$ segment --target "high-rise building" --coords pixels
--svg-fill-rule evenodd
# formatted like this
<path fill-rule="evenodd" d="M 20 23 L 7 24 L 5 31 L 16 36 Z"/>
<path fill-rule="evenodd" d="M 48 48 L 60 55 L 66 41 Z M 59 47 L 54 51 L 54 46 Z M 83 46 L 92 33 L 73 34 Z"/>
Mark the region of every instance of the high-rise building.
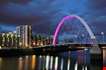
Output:
<path fill-rule="evenodd" d="M 17 26 L 16 29 L 17 36 L 19 39 L 19 47 L 26 48 L 32 47 L 31 46 L 31 39 L 32 33 L 32 29 L 31 25 L 19 25 L 21 26 Z"/>

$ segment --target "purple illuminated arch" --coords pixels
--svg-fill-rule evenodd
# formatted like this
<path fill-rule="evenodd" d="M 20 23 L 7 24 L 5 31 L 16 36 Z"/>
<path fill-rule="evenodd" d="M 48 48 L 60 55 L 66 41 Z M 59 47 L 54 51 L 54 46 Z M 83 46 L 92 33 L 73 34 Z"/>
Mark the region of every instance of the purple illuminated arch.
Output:
<path fill-rule="evenodd" d="M 70 16 L 66 16 L 61 20 L 56 28 L 53 38 L 53 45 L 56 46 L 57 42 L 57 38 L 60 31 L 64 23 L 64 21 L 69 20 L 70 18 L 70 20 L 74 19 L 78 19 L 85 28 L 89 34 L 92 40 L 93 39 L 94 41 L 95 37 L 94 34 L 86 22 L 80 17 L 76 15 L 68 15 Z"/>

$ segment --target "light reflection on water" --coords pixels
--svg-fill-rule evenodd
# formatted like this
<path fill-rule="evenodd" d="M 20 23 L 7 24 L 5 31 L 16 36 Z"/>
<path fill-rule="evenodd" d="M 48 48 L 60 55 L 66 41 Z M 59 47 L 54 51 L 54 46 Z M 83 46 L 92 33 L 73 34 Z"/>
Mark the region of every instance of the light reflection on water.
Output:
<path fill-rule="evenodd" d="M 18 64 L 19 62 L 18 67 L 19 65 L 18 70 L 23 70 L 23 58 L 21 57 L 19 57 L 19 61 Z"/>
<path fill-rule="evenodd" d="M 0 58 L 0 69 L 2 66 L 2 58 Z"/>
<path fill-rule="evenodd" d="M 106 66 L 106 49 L 103 49 L 103 65 Z"/>
<path fill-rule="evenodd" d="M 32 57 L 32 68 L 31 66 L 32 70 L 36 69 L 35 68 L 36 64 L 36 56 L 34 54 Z"/>
<path fill-rule="evenodd" d="M 64 55 L 62 54 L 58 54 L 61 56 L 51 56 L 47 55 L 47 56 L 42 55 L 44 56 L 39 55 L 41 56 L 32 55 L 28 56 L 16 57 L 11 57 L 5 58 L 7 57 L 0 58 L 0 70 L 84 70 L 84 68 L 85 66 L 85 70 L 88 70 L 87 67 L 88 69 L 87 64 L 88 66 L 90 61 L 89 58 L 89 54 L 85 54 L 88 52 L 80 51 L 76 51 L 74 52 L 70 52 L 67 57 L 66 54 L 68 53 L 64 53 Z M 106 49 L 104 49 L 103 52 L 103 62 L 105 67 L 106 61 Z M 82 69 L 79 68 L 83 67 L 82 68 Z"/>

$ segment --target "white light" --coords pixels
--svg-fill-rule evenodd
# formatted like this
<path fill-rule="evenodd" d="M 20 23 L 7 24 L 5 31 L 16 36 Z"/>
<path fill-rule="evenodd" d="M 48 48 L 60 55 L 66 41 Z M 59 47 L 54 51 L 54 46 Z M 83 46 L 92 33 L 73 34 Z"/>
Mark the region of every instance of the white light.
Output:
<path fill-rule="evenodd" d="M 87 48 L 83 49 L 86 51 L 89 49 Z"/>
<path fill-rule="evenodd" d="M 78 70 L 78 63 L 76 62 L 75 66 L 75 70 Z"/>
<path fill-rule="evenodd" d="M 25 56 L 26 59 L 30 58 L 28 57 L 30 56 Z"/>
<path fill-rule="evenodd" d="M 39 57 L 42 58 L 41 54 Z"/>
<path fill-rule="evenodd" d="M 25 43 L 25 46 L 28 47 L 28 45 L 29 44 Z"/>
<path fill-rule="evenodd" d="M 1 49 L 2 49 L 1 45 L 0 48 Z"/>
<path fill-rule="evenodd" d="M 58 68 L 58 57 L 56 57 L 55 60 L 55 70 L 59 69 Z"/>
<path fill-rule="evenodd" d="M 36 44 L 34 41 L 33 43 L 34 47 Z"/>
<path fill-rule="evenodd" d="M 96 38 L 97 37 L 93 36 L 90 38 L 95 40 Z"/>
<path fill-rule="evenodd" d="M 85 70 L 88 70 L 86 65 Z"/>
<path fill-rule="evenodd" d="M 20 57 L 19 56 L 19 60 L 22 60 L 24 58 Z"/>
<path fill-rule="evenodd" d="M 10 34 L 7 34 L 7 38 L 9 35 Z"/>
<path fill-rule="evenodd" d="M 101 32 L 102 35 L 104 35 L 104 32 Z"/>
<path fill-rule="evenodd" d="M 9 34 L 14 34 L 11 32 L 9 32 Z"/>
<path fill-rule="evenodd" d="M 2 33 L 2 36 L 6 35 L 4 34 L 6 33 Z"/>
<path fill-rule="evenodd" d="M 46 56 L 46 70 L 50 69 L 49 68 L 49 64 L 50 56 Z"/>
<path fill-rule="evenodd" d="M 16 33 L 16 31 L 13 31 L 13 33 Z"/>
<path fill-rule="evenodd" d="M 85 67 L 83 67 L 82 70 L 87 70 L 87 66 Z"/>
<path fill-rule="evenodd" d="M 43 46 L 43 42 L 41 42 L 41 46 Z"/>
<path fill-rule="evenodd" d="M 69 57 L 68 62 L 67 70 L 70 70 L 70 59 Z"/>
<path fill-rule="evenodd" d="M 20 35 L 18 35 L 16 36 L 20 37 Z"/>
<path fill-rule="evenodd" d="M 22 46 L 22 43 L 20 41 L 19 45 Z"/>
<path fill-rule="evenodd" d="M 61 70 L 63 70 L 63 59 L 61 59 Z"/>
<path fill-rule="evenodd" d="M 51 56 L 50 63 L 50 69 L 52 70 L 53 64 L 53 56 Z"/>

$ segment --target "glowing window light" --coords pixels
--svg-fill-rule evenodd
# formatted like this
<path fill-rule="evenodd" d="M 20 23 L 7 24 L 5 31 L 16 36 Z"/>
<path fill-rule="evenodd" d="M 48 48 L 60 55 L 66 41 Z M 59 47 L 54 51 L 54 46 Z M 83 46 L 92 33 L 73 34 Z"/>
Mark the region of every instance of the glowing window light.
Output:
<path fill-rule="evenodd" d="M 20 41 L 19 45 L 22 46 L 22 43 Z"/>
<path fill-rule="evenodd" d="M 34 47 L 36 44 L 34 41 L 33 43 Z"/>

